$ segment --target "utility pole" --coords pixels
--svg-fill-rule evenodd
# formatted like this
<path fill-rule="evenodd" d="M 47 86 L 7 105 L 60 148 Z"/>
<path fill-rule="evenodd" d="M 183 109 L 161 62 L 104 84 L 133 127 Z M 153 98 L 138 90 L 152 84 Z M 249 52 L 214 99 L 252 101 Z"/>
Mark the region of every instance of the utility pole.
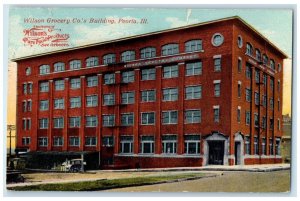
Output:
<path fill-rule="evenodd" d="M 12 155 L 12 137 L 16 137 L 14 136 L 12 136 L 12 130 L 15 130 L 16 128 L 16 126 L 14 125 L 7 125 L 7 130 L 9 130 L 9 137 L 8 135 L 9 139 L 9 157 L 13 156 Z"/>

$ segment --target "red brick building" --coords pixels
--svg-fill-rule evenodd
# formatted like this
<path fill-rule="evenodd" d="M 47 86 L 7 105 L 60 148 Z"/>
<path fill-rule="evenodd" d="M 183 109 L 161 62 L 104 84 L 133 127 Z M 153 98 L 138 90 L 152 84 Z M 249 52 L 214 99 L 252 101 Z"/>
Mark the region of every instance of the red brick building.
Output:
<path fill-rule="evenodd" d="M 17 89 L 17 147 L 19 151 L 26 149 L 29 154 L 46 155 L 48 161 L 54 162 L 56 158 L 64 159 L 81 153 L 87 157 L 92 153 L 88 163 L 95 163 L 97 167 L 156 167 L 201 166 L 211 164 L 229 165 L 242 164 L 276 163 L 281 162 L 280 149 L 282 117 L 283 59 L 288 57 L 266 38 L 239 17 L 232 17 L 223 19 L 145 34 L 89 45 L 15 59 L 18 64 Z"/>

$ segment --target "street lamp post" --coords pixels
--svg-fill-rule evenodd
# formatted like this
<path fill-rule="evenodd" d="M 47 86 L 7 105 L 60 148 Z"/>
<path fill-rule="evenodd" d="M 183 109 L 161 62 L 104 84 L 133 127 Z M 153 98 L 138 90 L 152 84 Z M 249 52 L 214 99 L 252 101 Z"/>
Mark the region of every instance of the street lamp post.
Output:
<path fill-rule="evenodd" d="M 11 133 L 13 129 L 14 131 L 16 128 L 16 126 L 14 125 L 7 125 L 7 130 L 9 130 L 9 157 L 11 157 L 12 153 L 12 137 L 13 137 Z"/>

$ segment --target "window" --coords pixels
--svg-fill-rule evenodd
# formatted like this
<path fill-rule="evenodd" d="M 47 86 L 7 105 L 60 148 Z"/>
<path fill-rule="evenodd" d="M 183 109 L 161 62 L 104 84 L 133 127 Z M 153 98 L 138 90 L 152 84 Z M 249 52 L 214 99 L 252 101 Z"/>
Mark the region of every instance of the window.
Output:
<path fill-rule="evenodd" d="M 115 115 L 103 115 L 103 127 L 110 127 L 115 125 Z"/>
<path fill-rule="evenodd" d="M 156 70 L 155 68 L 151 68 L 149 69 L 142 69 L 141 74 L 142 74 L 142 78 L 140 79 L 145 80 L 155 80 L 156 74 Z"/>
<path fill-rule="evenodd" d="M 178 66 L 176 65 L 172 65 L 174 66 L 165 66 L 163 69 L 163 77 L 165 78 L 169 78 L 178 77 Z"/>
<path fill-rule="evenodd" d="M 26 119 L 22 119 L 22 129 L 25 130 L 27 129 L 27 120 Z"/>
<path fill-rule="evenodd" d="M 72 128 L 76 128 L 80 127 L 80 117 L 69 117 L 69 127 Z"/>
<path fill-rule="evenodd" d="M 62 98 L 58 99 L 54 99 L 54 109 L 64 109 L 64 99 Z"/>
<path fill-rule="evenodd" d="M 280 155 L 280 146 L 281 142 L 280 138 L 276 138 L 275 151 L 275 155 Z"/>
<path fill-rule="evenodd" d="M 27 129 L 30 130 L 31 128 L 31 119 L 29 117 L 27 120 Z"/>
<path fill-rule="evenodd" d="M 251 90 L 247 88 L 246 89 L 246 101 L 251 102 Z"/>
<path fill-rule="evenodd" d="M 85 125 L 87 127 L 97 127 L 97 122 L 98 122 L 97 120 L 97 116 L 86 116 L 85 119 L 86 120 Z"/>
<path fill-rule="evenodd" d="M 273 92 L 274 88 L 274 79 L 272 77 L 270 80 L 270 86 L 271 94 Z"/>
<path fill-rule="evenodd" d="M 103 58 L 103 64 L 105 65 L 112 64 L 116 63 L 116 55 L 114 54 L 106 54 L 108 55 L 104 55 Z"/>
<path fill-rule="evenodd" d="M 239 57 L 238 62 L 238 66 L 237 64 L 238 68 L 238 72 L 240 73 L 242 70 L 242 61 Z"/>
<path fill-rule="evenodd" d="M 121 94 L 122 100 L 121 99 L 122 103 L 123 104 L 133 104 L 134 102 L 135 95 L 134 92 L 124 92 Z"/>
<path fill-rule="evenodd" d="M 97 138 L 95 137 L 85 137 L 85 146 L 96 146 L 97 142 Z"/>
<path fill-rule="evenodd" d="M 250 125 L 251 116 L 250 115 L 250 111 L 246 111 L 246 118 L 245 122 L 246 120 L 246 125 Z"/>
<path fill-rule="evenodd" d="M 251 44 L 249 43 L 247 43 L 246 46 L 246 54 L 251 55 L 253 54 L 253 48 Z"/>
<path fill-rule="evenodd" d="M 44 147 L 48 146 L 48 138 L 46 137 L 39 137 L 38 140 L 38 144 L 40 147 Z"/>
<path fill-rule="evenodd" d="M 105 74 L 104 77 L 104 84 L 110 85 L 108 84 L 114 84 L 115 82 L 115 74 L 111 73 L 112 74 Z"/>
<path fill-rule="evenodd" d="M 168 89 L 163 89 L 163 100 L 166 101 L 177 101 L 178 99 L 178 89 L 176 88 L 166 88 Z"/>
<path fill-rule="evenodd" d="M 106 136 L 102 137 L 102 146 L 108 147 L 112 147 L 114 144 L 114 137 L 112 136 Z"/>
<path fill-rule="evenodd" d="M 242 97 L 241 96 L 241 83 L 238 83 L 238 98 Z"/>
<path fill-rule="evenodd" d="M 274 155 L 273 141 L 273 140 L 271 137 L 269 140 L 269 153 L 270 155 Z"/>
<path fill-rule="evenodd" d="M 270 60 L 270 65 L 271 69 L 275 70 L 275 63 L 273 59 Z"/>
<path fill-rule="evenodd" d="M 22 137 L 22 145 L 26 146 L 30 145 L 30 137 Z"/>
<path fill-rule="evenodd" d="M 213 46 L 217 46 L 215 47 L 222 45 L 224 41 L 224 39 L 223 35 L 222 35 L 219 33 L 215 33 L 212 38 L 212 42 Z"/>
<path fill-rule="evenodd" d="M 156 49 L 153 47 L 148 47 L 141 49 L 140 54 L 141 59 L 152 58 L 156 56 Z"/>
<path fill-rule="evenodd" d="M 70 68 L 70 70 L 80 69 L 81 67 L 81 61 L 79 60 L 73 60 L 69 62 Z"/>
<path fill-rule="evenodd" d="M 186 66 L 186 76 L 199 75 L 203 74 L 202 73 L 202 63 L 200 60 L 199 62 L 187 63 Z"/>
<path fill-rule="evenodd" d="M 26 83 L 22 85 L 23 87 L 23 94 L 27 94 L 27 83 Z"/>
<path fill-rule="evenodd" d="M 53 118 L 54 126 L 54 128 L 63 128 L 64 126 L 64 121 L 63 117 L 56 117 L 58 118 Z"/>
<path fill-rule="evenodd" d="M 260 82 L 260 74 L 259 70 L 255 70 L 255 82 L 258 83 Z"/>
<path fill-rule="evenodd" d="M 32 94 L 33 87 L 33 83 L 28 83 L 28 94 Z"/>
<path fill-rule="evenodd" d="M 47 100 L 41 100 L 40 103 L 40 110 L 44 111 L 49 109 L 49 101 Z"/>
<path fill-rule="evenodd" d="M 199 154 L 200 152 L 200 135 L 185 135 L 184 138 L 184 142 L 185 154 Z"/>
<path fill-rule="evenodd" d="M 162 112 L 162 124 L 177 124 L 178 118 L 178 111 L 166 111 Z"/>
<path fill-rule="evenodd" d="M 262 126 L 260 126 L 264 129 L 266 129 L 266 117 L 264 115 L 262 118 Z"/>
<path fill-rule="evenodd" d="M 70 100 L 70 108 L 80 108 L 81 106 L 81 98 L 79 97 L 71 97 Z"/>
<path fill-rule="evenodd" d="M 220 72 L 221 70 L 221 58 L 215 58 L 214 61 L 214 71 L 216 72 Z"/>
<path fill-rule="evenodd" d="M 145 154 L 150 154 L 154 153 L 154 136 L 141 136 L 140 145 L 140 153 Z"/>
<path fill-rule="evenodd" d="M 266 155 L 266 139 L 264 138 L 262 138 L 261 145 L 261 153 L 262 155 Z"/>
<path fill-rule="evenodd" d="M 47 129 L 48 127 L 48 119 L 46 118 L 42 118 L 40 119 L 39 120 L 39 129 Z"/>
<path fill-rule="evenodd" d="M 274 120 L 272 119 L 270 119 L 270 130 L 273 130 L 274 126 Z"/>
<path fill-rule="evenodd" d="M 259 97 L 259 93 L 257 92 L 254 93 L 255 97 L 255 105 L 259 105 L 260 102 Z"/>
<path fill-rule="evenodd" d="M 250 155 L 250 149 L 251 151 L 250 146 L 250 137 L 249 136 L 245 136 L 245 153 L 246 155 Z"/>
<path fill-rule="evenodd" d="M 240 123 L 241 121 L 241 109 L 239 107 L 237 110 L 237 122 Z"/>
<path fill-rule="evenodd" d="M 195 99 L 200 99 L 202 96 L 202 86 L 189 86 L 185 88 L 185 98 L 186 100 Z"/>
<path fill-rule="evenodd" d="M 219 107 L 216 107 L 212 110 L 214 110 L 214 122 L 217 123 L 220 121 L 220 111 Z"/>
<path fill-rule="evenodd" d="M 254 154 L 257 155 L 258 155 L 258 150 L 259 152 L 258 147 L 259 149 L 258 144 L 258 138 L 256 137 L 254 137 Z"/>
<path fill-rule="evenodd" d="M 63 146 L 63 137 L 59 137 L 55 136 L 57 137 L 53 137 L 53 146 Z"/>
<path fill-rule="evenodd" d="M 176 154 L 177 152 L 177 135 L 163 135 L 162 138 L 162 150 L 164 154 Z"/>
<path fill-rule="evenodd" d="M 187 41 L 185 44 L 185 52 L 192 52 L 202 50 L 202 40 L 190 40 L 192 41 Z"/>
<path fill-rule="evenodd" d="M 214 96 L 216 97 L 220 97 L 220 83 L 214 83 Z"/>
<path fill-rule="evenodd" d="M 153 112 L 143 112 L 145 113 L 141 113 L 141 121 L 142 123 L 140 124 L 145 125 L 154 125 L 155 123 L 155 113 Z"/>
<path fill-rule="evenodd" d="M 274 102 L 273 98 L 270 98 L 270 109 L 273 110 L 274 108 Z"/>
<path fill-rule="evenodd" d="M 55 83 L 55 90 L 57 91 L 64 90 L 65 86 L 64 80 L 57 80 L 53 83 Z"/>
<path fill-rule="evenodd" d="M 41 82 L 39 85 L 39 91 L 42 92 L 48 92 L 49 90 L 49 82 L 47 81 L 45 82 Z"/>
<path fill-rule="evenodd" d="M 282 70 L 281 65 L 279 62 L 277 68 L 278 72 L 281 72 L 281 68 Z"/>
<path fill-rule="evenodd" d="M 71 136 L 69 138 L 69 146 L 80 146 L 80 141 L 79 137 Z"/>
<path fill-rule="evenodd" d="M 81 84 L 81 82 L 80 78 L 72 78 L 70 81 L 71 85 L 70 88 L 73 89 L 79 89 Z"/>
<path fill-rule="evenodd" d="M 265 87 L 267 84 L 267 74 L 263 74 L 263 81 Z"/>
<path fill-rule="evenodd" d="M 265 108 L 267 103 L 267 99 L 266 95 L 263 95 L 262 98 L 263 98 L 262 103 Z"/>
<path fill-rule="evenodd" d="M 258 115 L 256 112 L 254 115 L 254 123 L 255 127 L 259 127 L 259 120 Z"/>
<path fill-rule="evenodd" d="M 261 61 L 261 53 L 259 49 L 256 49 L 256 60 Z"/>
<path fill-rule="evenodd" d="M 98 76 L 91 76 L 87 77 L 87 87 L 91 87 L 98 86 Z"/>
<path fill-rule="evenodd" d="M 134 114 L 132 113 L 128 113 L 124 114 L 121 114 L 121 125 L 124 126 L 132 126 L 134 123 Z"/>
<path fill-rule="evenodd" d="M 269 60 L 268 56 L 264 54 L 263 57 L 263 62 L 266 66 L 267 65 Z"/>
<path fill-rule="evenodd" d="M 281 128 L 280 119 L 278 117 L 277 124 L 277 129 L 280 130 Z"/>
<path fill-rule="evenodd" d="M 120 136 L 120 153 L 127 154 L 133 153 L 133 136 Z"/>
<path fill-rule="evenodd" d="M 185 123 L 200 123 L 201 121 L 201 110 L 186 110 L 185 113 Z"/>
<path fill-rule="evenodd" d="M 134 82 L 135 78 L 134 75 L 135 77 L 134 71 L 124 71 L 126 72 L 122 72 L 122 83 L 129 83 Z"/>
<path fill-rule="evenodd" d="M 280 80 L 278 80 L 277 83 L 277 91 L 280 92 Z"/>
<path fill-rule="evenodd" d="M 96 95 L 88 95 L 90 96 L 86 96 L 86 107 L 96 107 L 98 104 L 98 96 Z"/>
<path fill-rule="evenodd" d="M 65 64 L 62 62 L 57 62 L 59 63 L 55 63 L 54 66 L 54 72 L 60 72 L 65 71 Z"/>
<path fill-rule="evenodd" d="M 39 68 L 40 75 L 49 74 L 50 72 L 50 66 L 48 65 L 41 65 Z"/>
<path fill-rule="evenodd" d="M 144 90 L 146 91 L 142 91 L 141 94 L 141 98 L 142 102 L 152 102 L 156 100 L 156 94 L 155 90 Z"/>
<path fill-rule="evenodd" d="M 115 94 L 104 94 L 103 97 L 103 105 L 114 105 L 115 103 Z"/>
<path fill-rule="evenodd" d="M 241 36 L 239 35 L 237 40 L 237 44 L 239 48 L 242 48 L 243 44 L 243 41 Z"/>
<path fill-rule="evenodd" d="M 126 51 L 122 53 L 121 56 L 121 60 L 122 62 L 126 62 L 130 61 L 135 60 L 135 51 Z"/>
<path fill-rule="evenodd" d="M 90 57 L 86 59 L 86 67 L 90 67 L 97 66 L 99 65 L 99 61 L 98 57 Z"/>
<path fill-rule="evenodd" d="M 169 44 L 162 46 L 162 56 L 172 55 L 180 53 L 179 52 L 179 45 L 177 44 Z"/>
<path fill-rule="evenodd" d="M 31 67 L 27 67 L 25 71 L 25 73 L 27 76 L 31 74 Z"/>
<path fill-rule="evenodd" d="M 26 112 L 27 110 L 27 103 L 28 102 L 24 101 L 22 103 L 22 108 L 23 112 Z"/>
<path fill-rule="evenodd" d="M 249 65 L 247 62 L 246 67 L 246 78 L 251 79 L 252 75 L 250 63 Z"/>
<path fill-rule="evenodd" d="M 27 102 L 27 111 L 32 111 L 32 102 L 33 101 L 29 100 Z"/>

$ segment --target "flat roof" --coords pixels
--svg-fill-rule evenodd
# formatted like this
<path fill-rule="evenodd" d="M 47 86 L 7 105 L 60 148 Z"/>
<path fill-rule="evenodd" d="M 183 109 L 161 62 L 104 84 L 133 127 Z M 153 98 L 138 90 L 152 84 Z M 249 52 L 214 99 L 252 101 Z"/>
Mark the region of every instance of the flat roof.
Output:
<path fill-rule="evenodd" d="M 118 42 L 127 40 L 132 39 L 139 38 L 151 35 L 159 34 L 168 32 L 172 31 L 181 30 L 189 28 L 201 26 L 215 23 L 220 22 L 227 21 L 235 19 L 239 20 L 241 22 L 249 28 L 264 40 L 268 42 L 269 44 L 286 58 L 288 58 L 288 56 L 269 40 L 263 35 L 259 32 L 253 27 L 241 18 L 238 16 L 231 16 L 233 17 L 228 17 L 215 20 L 198 23 L 180 27 L 162 30 L 160 31 L 151 32 L 143 34 L 136 35 L 122 38 L 105 41 L 101 42 L 84 45 L 75 47 L 58 50 L 27 56 L 12 59 L 14 62 L 23 60 L 37 57 L 44 56 L 56 53 L 60 53 L 75 50 L 102 45 L 110 43 Z"/>

